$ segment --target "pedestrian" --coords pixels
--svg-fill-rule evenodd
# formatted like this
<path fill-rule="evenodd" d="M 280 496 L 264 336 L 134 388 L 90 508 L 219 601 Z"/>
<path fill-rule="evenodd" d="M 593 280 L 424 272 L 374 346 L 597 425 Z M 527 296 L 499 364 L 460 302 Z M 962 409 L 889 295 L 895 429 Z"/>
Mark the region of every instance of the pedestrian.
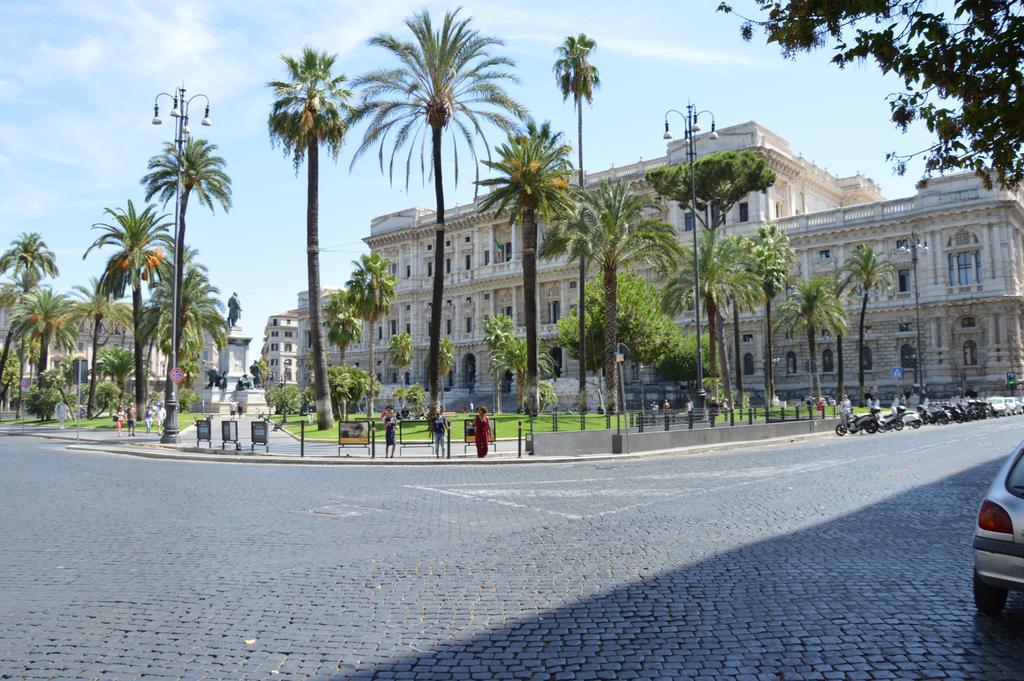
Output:
<path fill-rule="evenodd" d="M 148 404 L 145 411 L 144 415 L 144 419 L 146 430 L 147 435 L 151 433 L 153 424 L 153 419 L 154 413 L 152 404 Z"/>
<path fill-rule="evenodd" d="M 231 418 L 234 418 L 236 416 L 237 410 L 236 404 L 234 400 L 229 400 L 229 413 Z"/>
<path fill-rule="evenodd" d="M 385 428 L 386 445 L 385 454 L 385 458 L 394 458 L 396 446 L 396 432 L 397 420 L 393 409 L 385 409 L 383 417 Z"/>
<path fill-rule="evenodd" d="M 468 412 L 472 413 L 475 409 L 474 408 L 474 403 L 471 401 L 468 406 Z"/>
<path fill-rule="evenodd" d="M 157 413 L 158 431 L 161 435 L 163 432 L 166 419 L 166 409 L 162 403 L 158 406 Z"/>
<path fill-rule="evenodd" d="M 667 398 L 663 401 L 662 408 L 667 413 L 670 409 L 670 404 Z"/>
<path fill-rule="evenodd" d="M 118 406 L 117 411 L 114 416 L 114 420 L 117 433 L 117 437 L 120 438 L 122 434 L 122 428 L 125 415 L 124 407 Z"/>
<path fill-rule="evenodd" d="M 821 418 L 824 419 L 825 409 L 825 401 L 824 397 L 819 395 L 817 403 L 817 409 L 820 413 Z"/>
<path fill-rule="evenodd" d="M 433 448 L 435 457 L 441 458 L 445 453 L 445 437 L 449 426 L 446 418 L 439 412 L 431 419 L 431 429 L 433 437 Z"/>
<path fill-rule="evenodd" d="M 126 417 L 128 429 L 128 437 L 135 437 L 136 419 L 136 408 L 134 404 L 129 404 L 126 413 Z"/>
<path fill-rule="evenodd" d="M 490 424 L 486 407 L 480 406 L 474 421 L 475 437 L 475 441 L 478 458 L 483 458 L 487 456 L 490 436 Z"/>
<path fill-rule="evenodd" d="M 848 426 L 849 424 L 852 411 L 852 404 L 847 394 L 844 394 L 840 402 L 841 414 L 841 421 L 844 426 Z"/>
<path fill-rule="evenodd" d="M 59 423 L 59 427 L 61 430 L 65 429 L 65 421 L 67 414 L 67 407 L 63 402 L 59 402 L 56 406 L 56 413 Z"/>

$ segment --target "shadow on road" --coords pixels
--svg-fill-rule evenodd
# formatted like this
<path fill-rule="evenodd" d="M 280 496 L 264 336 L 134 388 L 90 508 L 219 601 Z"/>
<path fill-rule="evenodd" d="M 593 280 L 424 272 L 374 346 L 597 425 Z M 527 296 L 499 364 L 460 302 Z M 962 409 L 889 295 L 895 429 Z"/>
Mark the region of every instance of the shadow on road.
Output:
<path fill-rule="evenodd" d="M 461 640 L 371 666 L 359 667 L 330 677 L 336 681 L 356 679 L 617 678 L 745 678 L 919 678 L 939 676 L 993 679 L 1021 679 L 1024 636 L 1024 595 L 1012 594 L 1002 618 L 977 616 L 971 599 L 971 532 L 978 503 L 1000 464 L 993 462 L 909 491 L 846 516 L 790 534 L 752 544 L 569 605 Z M 726 517 L 709 517 L 702 528 L 709 534 L 740 521 Z"/>

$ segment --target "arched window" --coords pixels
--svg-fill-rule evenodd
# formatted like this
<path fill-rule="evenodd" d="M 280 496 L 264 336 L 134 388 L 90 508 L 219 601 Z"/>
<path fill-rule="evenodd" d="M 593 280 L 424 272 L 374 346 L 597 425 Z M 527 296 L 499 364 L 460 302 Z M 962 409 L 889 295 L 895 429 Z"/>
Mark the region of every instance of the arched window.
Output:
<path fill-rule="evenodd" d="M 754 372 L 754 358 L 753 354 L 748 352 L 744 354 L 743 359 L 743 375 L 752 375 Z"/>
<path fill-rule="evenodd" d="M 975 366 L 978 364 L 977 355 L 977 346 L 974 340 L 967 340 L 963 346 L 963 350 L 964 366 Z"/>
<path fill-rule="evenodd" d="M 786 356 L 786 370 L 787 374 L 796 374 L 797 370 L 797 359 L 795 351 L 789 351 Z"/>
<path fill-rule="evenodd" d="M 864 346 L 862 351 L 861 362 L 862 360 L 862 365 L 865 370 L 870 370 L 873 368 L 872 359 L 872 352 L 869 346 Z"/>
<path fill-rule="evenodd" d="M 825 349 L 822 354 L 822 373 L 833 373 L 835 369 L 834 364 L 833 353 L 831 349 Z"/>
<path fill-rule="evenodd" d="M 900 353 L 901 367 L 905 368 L 914 368 L 916 363 L 916 354 L 912 346 L 908 344 L 903 344 L 900 349 Z"/>

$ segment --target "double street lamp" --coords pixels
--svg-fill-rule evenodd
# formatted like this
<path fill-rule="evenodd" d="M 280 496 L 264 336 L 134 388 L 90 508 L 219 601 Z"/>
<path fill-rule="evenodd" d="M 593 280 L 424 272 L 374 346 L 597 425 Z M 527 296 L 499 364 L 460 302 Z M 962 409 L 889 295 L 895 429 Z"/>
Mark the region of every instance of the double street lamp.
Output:
<path fill-rule="evenodd" d="M 674 113 L 682 117 L 686 124 L 684 139 L 687 143 L 687 152 L 690 168 L 690 201 L 692 214 L 694 282 L 694 308 L 696 332 L 696 349 L 697 379 L 696 410 L 703 415 L 706 403 L 706 392 L 703 385 L 703 374 L 701 340 L 700 307 L 700 289 L 696 192 L 695 181 L 695 135 L 702 130 L 698 124 L 698 118 L 705 114 L 711 117 L 710 140 L 718 140 L 718 134 L 715 130 L 714 115 L 709 111 L 697 111 L 694 104 L 688 104 L 685 114 L 673 108 L 665 112 L 663 140 L 673 140 L 669 127 L 668 114 Z"/>
<path fill-rule="evenodd" d="M 915 378 L 918 388 L 919 400 L 923 400 L 926 394 L 925 371 L 924 355 L 921 342 L 920 303 L 919 299 L 918 254 L 919 250 L 927 252 L 928 248 L 927 244 L 920 239 L 919 235 L 913 232 L 907 245 L 900 246 L 897 250 L 904 253 L 910 253 L 912 261 L 915 305 L 916 355 L 914 364 Z"/>
<path fill-rule="evenodd" d="M 165 402 L 166 416 L 161 442 L 167 444 L 177 444 L 179 440 L 179 430 L 177 386 L 171 379 L 171 372 L 177 367 L 178 361 L 177 351 L 181 332 L 179 325 L 181 306 L 181 286 L 183 279 L 184 255 L 184 238 L 181 205 L 183 162 L 184 150 L 190 133 L 189 122 L 189 109 L 192 102 L 200 98 L 205 101 L 205 112 L 200 124 L 204 126 L 211 126 L 209 98 L 204 94 L 197 94 L 187 98 L 184 86 L 174 89 L 175 94 L 161 93 L 155 97 L 152 125 L 162 125 L 158 103 L 163 96 L 173 100 L 170 116 L 175 119 L 175 131 L 176 159 L 178 166 L 175 206 L 175 223 L 173 265 L 171 335 L 171 347 L 168 360 L 165 387 Z"/>

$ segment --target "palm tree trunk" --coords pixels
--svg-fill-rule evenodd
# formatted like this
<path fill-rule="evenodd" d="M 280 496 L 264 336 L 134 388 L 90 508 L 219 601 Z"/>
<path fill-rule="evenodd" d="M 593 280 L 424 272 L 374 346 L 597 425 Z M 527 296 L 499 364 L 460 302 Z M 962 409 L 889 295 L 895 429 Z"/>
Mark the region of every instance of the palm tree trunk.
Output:
<path fill-rule="evenodd" d="M 97 379 L 96 365 L 100 342 L 100 333 L 102 321 L 101 316 L 96 316 L 93 321 L 92 338 L 92 358 L 87 401 L 87 418 L 93 418 L 94 414 L 94 410 Z"/>
<path fill-rule="evenodd" d="M 369 327 L 368 348 L 369 374 L 367 418 L 373 418 L 374 410 L 375 384 L 376 374 L 375 365 L 375 340 L 374 336 L 376 323 L 376 319 L 367 319 Z"/>
<path fill-rule="evenodd" d="M 49 353 L 49 346 L 50 334 L 46 332 L 43 332 L 40 337 L 40 349 L 39 358 L 37 363 L 36 378 L 37 383 L 40 382 L 41 375 L 47 368 Z"/>
<path fill-rule="evenodd" d="M 182 257 L 175 256 L 175 276 L 177 284 L 174 295 L 175 299 L 172 304 L 172 315 L 174 309 L 180 310 L 182 317 L 177 320 L 177 336 L 172 339 L 175 351 L 174 355 L 177 362 L 182 364 L 181 348 L 184 331 L 182 303 L 182 293 L 184 278 L 184 266 L 186 218 L 186 214 L 191 188 L 183 187 L 181 192 L 180 209 L 180 233 L 176 242 L 182 245 Z"/>
<path fill-rule="evenodd" d="M 144 403 L 146 396 L 148 384 L 143 364 L 142 319 L 142 292 L 141 281 L 132 287 L 132 304 L 133 326 L 134 371 L 135 381 L 134 400 L 136 407 L 136 414 L 143 413 Z M 181 331 L 179 327 L 179 336 Z"/>
<path fill-rule="evenodd" d="M 736 391 L 736 404 L 730 403 L 733 407 L 742 407 L 744 390 L 741 357 L 740 335 L 739 312 L 737 304 L 733 301 L 733 325 L 734 359 Z"/>
<path fill-rule="evenodd" d="M 440 390 L 439 373 L 441 311 L 444 288 L 444 256 L 445 234 L 444 199 L 441 159 L 442 130 L 440 126 L 432 126 L 432 158 L 435 195 L 435 229 L 433 287 L 429 326 L 428 375 L 428 383 L 430 398 L 428 414 L 432 417 L 440 413 Z"/>
<path fill-rule="evenodd" d="M 842 333 L 837 333 L 836 339 L 837 383 L 837 392 L 836 399 L 841 399 L 845 391 L 844 377 L 843 337 Z"/>
<path fill-rule="evenodd" d="M 0 359 L 0 378 L 3 374 L 8 360 L 14 337 L 14 328 L 12 323 L 4 340 L 4 345 Z M 0 388 L 0 404 L 4 403 L 10 386 L 5 382 Z M 20 365 L 19 372 L 20 374 Z"/>
<path fill-rule="evenodd" d="M 308 298 L 313 361 L 314 387 L 314 396 L 316 404 L 318 430 L 325 430 L 333 428 L 334 422 L 328 383 L 327 364 L 324 349 L 324 331 L 322 321 L 323 316 L 319 261 L 318 211 L 318 141 L 312 140 L 308 143 L 307 160 L 308 181 L 307 186 L 307 252 Z"/>
<path fill-rule="evenodd" d="M 707 330 L 709 347 L 708 348 L 708 371 L 705 378 L 712 377 L 716 380 L 718 379 L 717 362 L 716 354 L 718 342 L 716 316 L 717 318 L 717 306 L 711 299 L 705 301 L 705 309 Z M 703 389 L 703 386 L 698 386 L 698 390 Z"/>
<path fill-rule="evenodd" d="M 603 284 L 605 300 L 604 336 L 605 354 L 604 368 L 605 376 L 607 410 L 612 413 L 618 413 L 617 397 L 618 399 L 615 355 L 617 350 L 617 274 L 615 270 L 610 268 L 603 268 Z"/>
<path fill-rule="evenodd" d="M 809 327 L 807 333 L 810 357 L 810 368 L 812 383 L 812 396 L 815 401 L 821 394 L 820 378 L 816 358 L 816 352 L 815 333 L 816 329 Z"/>
<path fill-rule="evenodd" d="M 766 408 L 770 408 L 773 402 L 774 390 L 773 340 L 771 314 L 771 301 L 769 298 L 765 305 L 765 345 L 764 364 L 765 386 L 765 404 Z"/>
<path fill-rule="evenodd" d="M 720 371 L 722 378 L 721 384 L 723 389 L 724 399 L 728 401 L 731 407 L 733 402 L 732 385 L 731 380 L 730 369 L 724 331 L 725 321 L 720 309 L 716 309 L 716 332 L 718 335 L 718 349 L 720 357 L 721 371 Z"/>
<path fill-rule="evenodd" d="M 522 223 L 523 231 L 523 248 L 522 252 L 524 281 L 524 296 L 527 352 L 526 395 L 528 413 L 536 415 L 539 411 L 537 340 L 537 296 L 536 285 L 537 281 L 536 260 L 537 232 L 536 212 L 532 209 L 524 209 Z"/>
<path fill-rule="evenodd" d="M 579 276 L 577 285 L 578 293 L 578 321 L 579 343 L 578 353 L 579 361 L 579 383 L 578 390 L 579 394 L 578 401 L 582 411 L 587 411 L 586 380 L 587 369 L 586 358 L 585 300 L 584 285 L 586 278 L 586 259 L 581 257 L 579 265 Z M 580 98 L 578 95 L 575 102 L 578 115 L 578 157 L 579 161 L 578 170 L 579 187 L 583 189 L 585 178 L 583 160 L 583 118 Z"/>
<path fill-rule="evenodd" d="M 865 398 L 865 388 L 864 375 L 865 371 L 864 360 L 864 345 L 865 327 L 866 311 L 868 303 L 868 295 L 865 291 L 862 300 L 859 322 L 858 353 L 858 372 L 859 394 L 859 405 L 863 407 Z"/>

